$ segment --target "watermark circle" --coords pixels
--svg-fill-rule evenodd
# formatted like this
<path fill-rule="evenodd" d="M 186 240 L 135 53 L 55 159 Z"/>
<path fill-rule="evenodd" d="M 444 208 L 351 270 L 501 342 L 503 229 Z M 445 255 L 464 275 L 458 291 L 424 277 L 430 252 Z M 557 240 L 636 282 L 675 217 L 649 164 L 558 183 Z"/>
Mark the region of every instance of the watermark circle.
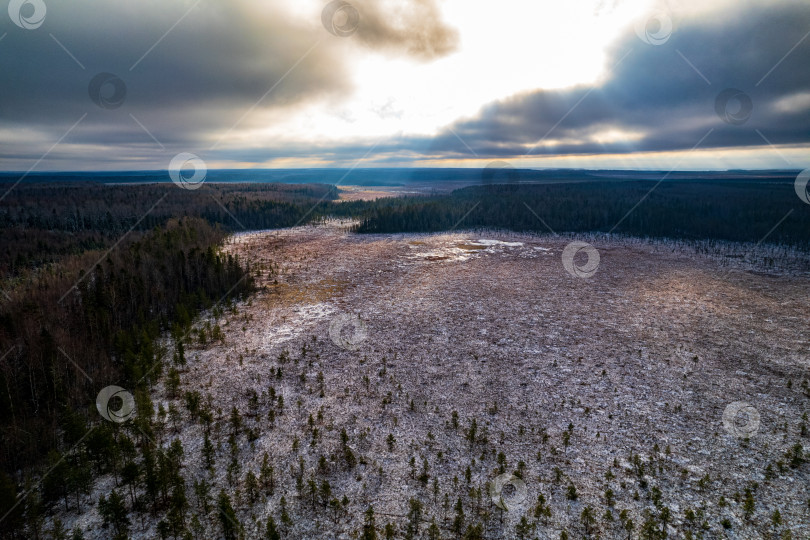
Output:
<path fill-rule="evenodd" d="M 332 341 L 339 347 L 349 350 L 354 350 L 358 349 L 360 344 L 366 339 L 368 334 L 366 325 L 359 317 L 348 314 L 340 314 L 331 321 L 329 329 L 329 334 Z M 351 325 L 352 330 L 348 335 L 344 330 Z"/>
<path fill-rule="evenodd" d="M 188 152 L 183 152 L 178 154 L 171 160 L 168 171 L 170 177 L 173 183 L 182 188 L 188 190 L 195 190 L 202 186 L 207 176 L 207 167 L 204 161 L 196 155 Z M 193 167 L 194 173 L 190 176 L 185 176 L 184 171 L 188 170 L 189 163 Z"/>
<path fill-rule="evenodd" d="M 574 277 L 586 279 L 592 277 L 596 272 L 600 263 L 600 256 L 598 250 L 587 242 L 575 241 L 568 244 L 564 249 L 562 255 L 563 266 L 568 273 Z M 580 266 L 575 261 L 575 256 L 581 252 L 588 256 L 586 263 Z"/>
<path fill-rule="evenodd" d="M 504 473 L 495 478 L 489 485 L 489 490 L 492 501 L 495 505 L 505 511 L 511 511 L 519 508 L 526 499 L 527 493 L 527 488 L 525 482 L 513 474 L 508 473 Z"/>
<path fill-rule="evenodd" d="M 758 430 L 760 423 L 760 415 L 756 408 L 745 402 L 733 402 L 726 406 L 723 415 L 723 425 L 727 432 L 736 437 L 741 438 L 751 438 Z"/>
<path fill-rule="evenodd" d="M 489 163 L 482 171 L 481 181 L 483 185 L 504 184 L 515 184 L 520 182 L 520 174 L 512 165 L 505 161 L 498 160 Z"/>
<path fill-rule="evenodd" d="M 13 23 L 22 29 L 33 30 L 39 28 L 44 22 L 47 10 L 47 8 L 43 0 L 10 0 L 8 7 L 8 13 Z M 29 13 L 23 13 L 24 8 L 27 11 L 34 9 Z"/>
<path fill-rule="evenodd" d="M 321 14 L 322 22 L 327 31 L 338 37 L 348 37 L 354 34 L 358 30 L 360 19 L 360 15 L 357 9 L 349 3 L 343 0 L 333 0 L 324 7 Z"/>
<path fill-rule="evenodd" d="M 101 108 L 109 110 L 116 109 L 123 105 L 127 94 L 127 87 L 123 80 L 111 73 L 102 72 L 96 75 L 91 80 L 88 87 L 88 93 L 94 104 Z"/>
<path fill-rule="evenodd" d="M 99 412 L 103 418 L 111 422 L 118 423 L 124 423 L 135 414 L 135 401 L 133 395 L 125 389 L 114 385 L 103 388 L 99 393 L 96 400 L 96 405 Z M 114 407 L 115 402 L 111 403 L 115 398 L 120 399 L 122 403 L 116 408 Z"/>
<path fill-rule="evenodd" d="M 674 26 L 672 18 L 669 12 L 663 10 L 659 10 L 652 13 L 636 22 L 635 30 L 638 37 L 645 43 L 656 46 L 665 44 L 671 36 L 674 30 Z"/>
<path fill-rule="evenodd" d="M 810 181 L 810 167 L 801 172 L 797 177 L 794 183 L 794 187 L 797 194 L 800 199 L 806 204 L 810 204 L 810 192 L 808 192 L 808 184 Z"/>
<path fill-rule="evenodd" d="M 726 123 L 737 126 L 745 124 L 750 118 L 754 108 L 752 99 L 749 95 L 740 90 L 732 88 L 728 88 L 719 93 L 715 101 L 715 110 L 718 116 Z"/>

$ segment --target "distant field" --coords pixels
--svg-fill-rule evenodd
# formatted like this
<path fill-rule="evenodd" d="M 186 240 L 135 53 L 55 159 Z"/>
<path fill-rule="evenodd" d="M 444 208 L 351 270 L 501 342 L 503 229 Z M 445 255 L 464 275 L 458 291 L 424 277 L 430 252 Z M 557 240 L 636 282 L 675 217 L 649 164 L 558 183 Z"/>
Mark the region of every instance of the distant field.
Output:
<path fill-rule="evenodd" d="M 340 201 L 373 201 L 381 198 L 396 197 L 404 195 L 403 191 L 399 188 L 366 187 L 360 186 L 341 186 L 338 188 L 340 195 Z M 413 194 L 412 190 L 410 193 Z"/>

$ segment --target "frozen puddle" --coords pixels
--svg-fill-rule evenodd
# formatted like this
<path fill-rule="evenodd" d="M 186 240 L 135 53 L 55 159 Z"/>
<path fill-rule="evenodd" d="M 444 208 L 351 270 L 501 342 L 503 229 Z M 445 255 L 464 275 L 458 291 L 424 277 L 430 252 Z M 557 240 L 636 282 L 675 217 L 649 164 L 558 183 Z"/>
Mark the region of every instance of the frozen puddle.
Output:
<path fill-rule="evenodd" d="M 410 257 L 429 261 L 466 261 L 472 257 L 470 251 L 457 247 L 448 247 L 444 248 L 439 248 L 424 252 L 415 254 Z"/>
<path fill-rule="evenodd" d="M 492 247 L 522 247 L 524 244 L 521 242 L 508 242 L 496 240 L 488 239 L 479 239 L 478 241 L 469 243 L 472 245 L 479 245 L 485 248 Z"/>
<path fill-rule="evenodd" d="M 454 239 L 448 240 L 445 245 L 437 246 L 433 245 L 429 246 L 424 242 L 410 242 L 409 247 L 415 251 L 425 248 L 429 249 L 408 256 L 412 259 L 419 259 L 427 261 L 465 261 L 481 253 L 494 253 L 501 252 L 508 248 L 519 248 L 524 247 L 524 242 L 509 242 L 490 239 L 466 240 L 459 241 Z"/>

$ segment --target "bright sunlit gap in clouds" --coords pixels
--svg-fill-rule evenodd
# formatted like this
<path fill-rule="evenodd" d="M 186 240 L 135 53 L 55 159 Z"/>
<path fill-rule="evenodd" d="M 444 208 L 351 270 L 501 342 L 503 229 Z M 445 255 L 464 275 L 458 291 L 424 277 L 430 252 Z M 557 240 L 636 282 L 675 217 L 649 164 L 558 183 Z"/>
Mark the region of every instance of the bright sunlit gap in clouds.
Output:
<path fill-rule="evenodd" d="M 459 0 L 447 0 L 438 4 L 444 22 L 458 32 L 457 48 L 447 56 L 423 61 L 402 55 L 391 55 L 368 49 L 352 39 L 327 38 L 318 46 L 339 48 L 348 60 L 353 92 L 343 100 L 324 99 L 282 119 L 270 112 L 268 128 L 257 127 L 250 133 L 243 133 L 244 139 L 258 142 L 282 137 L 288 140 L 341 141 L 398 134 L 432 136 L 456 120 L 472 116 L 488 103 L 532 90 L 561 88 L 596 82 L 605 75 L 608 48 L 650 2 L 643 0 L 617 2 L 609 8 L 604 0 L 570 2 L 527 2 L 523 0 L 501 0 L 497 5 Z M 295 16 L 312 18 L 322 7 L 320 0 L 296 3 Z"/>

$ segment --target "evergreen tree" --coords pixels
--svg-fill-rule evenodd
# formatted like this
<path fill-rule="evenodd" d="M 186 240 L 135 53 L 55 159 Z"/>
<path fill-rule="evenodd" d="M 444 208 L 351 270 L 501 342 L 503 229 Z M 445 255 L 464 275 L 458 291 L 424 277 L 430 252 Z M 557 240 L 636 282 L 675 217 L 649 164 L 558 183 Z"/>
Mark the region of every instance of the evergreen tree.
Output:
<path fill-rule="evenodd" d="M 18 529 L 22 528 L 24 507 L 18 504 L 17 497 L 17 491 L 13 481 L 4 472 L 0 471 L 0 516 L 4 516 L 3 525 L 10 535 L 14 537 Z"/>
<path fill-rule="evenodd" d="M 210 486 L 205 478 L 203 478 L 198 481 L 195 481 L 193 487 L 197 502 L 198 505 L 204 515 L 208 514 L 210 510 Z"/>
<path fill-rule="evenodd" d="M 66 512 L 69 509 L 68 504 L 68 498 L 69 494 L 68 487 L 70 483 L 70 468 L 68 462 L 54 450 L 48 454 L 48 460 L 51 465 L 49 474 L 45 476 L 42 482 L 42 489 L 43 495 L 46 501 L 53 501 L 62 498 Z"/>
<path fill-rule="evenodd" d="M 461 498 L 458 498 L 455 507 L 455 511 L 456 513 L 452 523 L 451 530 L 457 534 L 461 535 L 463 531 L 465 516 L 463 509 Z"/>
<path fill-rule="evenodd" d="M 746 519 L 750 519 L 753 515 L 755 510 L 755 500 L 751 489 L 747 488 L 745 492 L 743 507 L 744 515 Z"/>
<path fill-rule="evenodd" d="M 321 485 L 320 492 L 322 503 L 325 507 L 327 505 L 329 500 L 331 497 L 331 487 L 328 481 L 324 480 Z"/>
<path fill-rule="evenodd" d="M 406 531 L 405 538 L 408 540 L 412 540 L 418 535 L 419 529 L 419 523 L 421 519 L 423 506 L 419 500 L 415 498 L 410 498 L 409 502 L 408 523 L 406 527 Z"/>
<path fill-rule="evenodd" d="M 230 498 L 222 489 L 218 497 L 218 501 L 217 505 L 219 521 L 222 528 L 224 538 L 227 540 L 236 540 L 241 532 L 241 525 L 232 506 Z"/>
<path fill-rule="evenodd" d="M 62 522 L 58 517 L 54 517 L 52 526 L 50 532 L 50 540 L 67 540 L 67 533 Z"/>
<path fill-rule="evenodd" d="M 175 364 L 179 366 L 185 366 L 186 364 L 184 345 L 182 340 L 178 340 L 176 343 L 176 348 L 173 359 Z"/>
<path fill-rule="evenodd" d="M 259 480 L 263 489 L 271 495 L 274 493 L 275 486 L 274 469 L 270 464 L 268 454 L 265 452 L 263 456 L 262 464 L 260 470 L 260 475 Z"/>
<path fill-rule="evenodd" d="M 204 434 L 204 439 L 202 451 L 205 466 L 207 470 L 213 472 L 215 463 L 215 449 L 210 439 L 207 430 Z"/>
<path fill-rule="evenodd" d="M 464 540 L 484 540 L 483 532 L 483 528 L 481 524 L 469 525 L 464 535 Z"/>
<path fill-rule="evenodd" d="M 291 526 L 293 522 L 288 513 L 286 500 L 283 495 L 280 500 L 281 512 L 281 520 L 283 524 L 287 526 Z"/>
<path fill-rule="evenodd" d="M 267 521 L 266 532 L 265 536 L 266 540 L 281 540 L 281 537 L 278 531 L 274 518 L 270 516 Z"/>
<path fill-rule="evenodd" d="M 435 518 L 432 518 L 431 523 L 427 531 L 428 540 L 441 540 L 441 531 L 436 523 Z"/>
<path fill-rule="evenodd" d="M 185 491 L 185 485 L 183 481 L 174 485 L 170 499 L 169 510 L 167 518 L 173 534 L 176 538 L 185 528 L 185 515 L 188 508 L 188 503 Z"/>
<path fill-rule="evenodd" d="M 128 486 L 133 507 L 137 505 L 137 489 L 140 483 L 141 475 L 141 470 L 137 463 L 133 461 L 128 461 L 121 470 L 121 478 L 123 485 Z"/>
<path fill-rule="evenodd" d="M 587 535 L 590 536 L 593 532 L 595 521 L 592 508 L 590 506 L 586 506 L 582 511 L 580 516 L 582 523 Z"/>
<path fill-rule="evenodd" d="M 522 516 L 519 522 L 516 526 L 516 535 L 519 540 L 524 540 L 529 537 L 532 529 L 525 516 Z"/>
<path fill-rule="evenodd" d="M 258 481 L 255 475 L 252 471 L 248 471 L 245 481 L 245 492 L 248 502 L 255 503 L 258 498 L 259 492 L 259 486 Z"/>
<path fill-rule="evenodd" d="M 26 479 L 26 481 L 24 493 L 29 493 L 24 501 L 25 511 L 25 519 L 27 526 L 27 532 L 36 538 L 38 538 L 42 529 L 44 521 L 44 510 L 42 498 L 40 491 L 33 486 L 30 479 Z"/>
<path fill-rule="evenodd" d="M 108 498 L 101 496 L 98 503 L 99 513 L 102 516 L 103 528 L 112 525 L 115 531 L 117 537 L 121 537 L 126 538 L 129 530 L 130 522 L 122 497 L 114 489 Z"/>
<path fill-rule="evenodd" d="M 471 446 L 475 444 L 477 433 L 477 422 L 475 418 L 473 418 L 469 429 L 467 433 L 467 438 Z"/>
<path fill-rule="evenodd" d="M 375 519 L 373 507 L 369 506 L 367 510 L 364 515 L 364 521 L 361 536 L 361 540 L 377 540 L 376 524 Z"/>

